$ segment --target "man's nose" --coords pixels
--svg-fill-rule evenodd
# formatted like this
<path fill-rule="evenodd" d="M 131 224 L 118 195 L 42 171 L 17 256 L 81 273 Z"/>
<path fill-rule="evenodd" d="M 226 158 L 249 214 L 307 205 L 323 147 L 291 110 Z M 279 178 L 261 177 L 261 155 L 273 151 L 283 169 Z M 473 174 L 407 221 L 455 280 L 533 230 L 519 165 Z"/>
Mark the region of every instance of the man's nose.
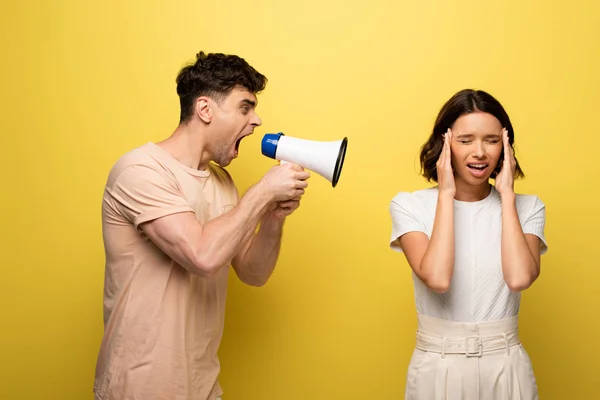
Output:
<path fill-rule="evenodd" d="M 262 125 L 262 121 L 260 117 L 256 114 L 255 113 L 253 120 L 252 118 L 251 124 L 255 126 L 260 126 Z"/>

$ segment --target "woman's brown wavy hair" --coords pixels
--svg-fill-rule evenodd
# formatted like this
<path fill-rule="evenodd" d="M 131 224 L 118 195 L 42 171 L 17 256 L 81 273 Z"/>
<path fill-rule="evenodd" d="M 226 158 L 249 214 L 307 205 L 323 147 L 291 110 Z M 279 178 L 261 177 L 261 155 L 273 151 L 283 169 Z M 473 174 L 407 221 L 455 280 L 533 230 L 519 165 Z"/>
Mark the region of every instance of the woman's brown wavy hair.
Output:
<path fill-rule="evenodd" d="M 464 89 L 455 94 L 444 104 L 437 117 L 434 126 L 433 131 L 428 140 L 423 146 L 420 153 L 421 173 L 428 181 L 433 181 L 437 182 L 437 171 L 436 164 L 442 150 L 444 142 L 443 136 L 453 125 L 457 119 L 463 115 L 475 112 L 483 112 L 488 113 L 496 117 L 504 128 L 508 131 L 509 144 L 514 148 L 514 131 L 509 117 L 505 110 L 498 100 L 483 90 Z M 501 154 L 499 162 L 489 178 L 495 179 L 501 168 L 504 155 L 504 149 Z M 524 177 L 524 174 L 515 155 L 516 165 L 516 170 L 515 179 Z"/>

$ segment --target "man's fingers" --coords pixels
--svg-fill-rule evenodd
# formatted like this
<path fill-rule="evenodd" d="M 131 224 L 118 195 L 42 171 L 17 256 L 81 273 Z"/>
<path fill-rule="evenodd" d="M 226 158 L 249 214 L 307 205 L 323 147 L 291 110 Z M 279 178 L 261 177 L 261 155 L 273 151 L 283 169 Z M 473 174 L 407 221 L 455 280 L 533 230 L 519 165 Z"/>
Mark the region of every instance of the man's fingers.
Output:
<path fill-rule="evenodd" d="M 286 162 L 286 163 L 280 165 L 290 169 L 291 169 L 295 171 L 302 172 L 304 171 L 304 168 L 299 165 L 290 162 Z"/>
<path fill-rule="evenodd" d="M 308 187 L 308 183 L 305 181 L 299 180 L 301 181 L 296 181 L 295 186 L 295 187 L 299 189 L 303 189 Z"/>
<path fill-rule="evenodd" d="M 294 175 L 294 178 L 300 180 L 306 180 L 310 178 L 310 173 L 307 171 L 301 171 L 303 172 L 299 172 Z"/>
<path fill-rule="evenodd" d="M 279 207 L 288 209 L 296 207 L 299 203 L 299 201 L 297 200 L 287 200 L 289 201 L 284 201 L 279 204 Z"/>

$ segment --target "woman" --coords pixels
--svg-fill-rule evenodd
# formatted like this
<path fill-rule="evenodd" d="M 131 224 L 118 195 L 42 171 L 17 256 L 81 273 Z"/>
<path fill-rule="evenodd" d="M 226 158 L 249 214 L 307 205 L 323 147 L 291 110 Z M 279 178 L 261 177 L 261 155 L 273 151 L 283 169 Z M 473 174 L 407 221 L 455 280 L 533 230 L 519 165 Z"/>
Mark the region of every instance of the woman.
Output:
<path fill-rule="evenodd" d="M 540 257 L 547 249 L 544 233 L 545 205 L 537 196 L 514 194 L 514 178 L 524 177 L 513 151 L 514 133 L 510 119 L 502 106 L 494 97 L 484 91 L 464 90 L 454 95 L 441 109 L 427 143 L 423 146 L 420 158 L 423 176 L 429 181 L 435 181 L 437 186 L 414 192 L 399 192 L 389 205 L 392 221 L 391 248 L 404 254 L 413 272 L 418 325 L 416 345 L 407 374 L 406 399 L 538 399 L 537 386 L 530 359 L 519 340 L 518 331 L 518 316 L 521 292 L 531 286 L 540 273 Z"/>

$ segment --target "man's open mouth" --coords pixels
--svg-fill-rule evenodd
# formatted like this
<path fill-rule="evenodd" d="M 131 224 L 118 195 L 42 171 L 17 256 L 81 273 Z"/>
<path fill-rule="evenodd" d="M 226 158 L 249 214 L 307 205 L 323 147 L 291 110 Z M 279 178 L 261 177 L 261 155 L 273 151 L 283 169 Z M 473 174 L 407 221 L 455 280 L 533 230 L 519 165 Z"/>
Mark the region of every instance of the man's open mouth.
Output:
<path fill-rule="evenodd" d="M 245 135 L 239 138 L 235 143 L 235 151 L 238 152 L 239 150 L 240 145 L 242 140 L 247 137 L 251 135 L 252 133 Z"/>

